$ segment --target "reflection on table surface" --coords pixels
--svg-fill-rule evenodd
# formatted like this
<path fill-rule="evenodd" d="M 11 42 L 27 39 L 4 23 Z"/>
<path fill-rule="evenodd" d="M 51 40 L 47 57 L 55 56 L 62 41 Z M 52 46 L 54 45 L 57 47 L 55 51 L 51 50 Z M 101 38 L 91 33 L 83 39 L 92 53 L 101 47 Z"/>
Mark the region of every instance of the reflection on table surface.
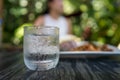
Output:
<path fill-rule="evenodd" d="M 0 54 L 0 80 L 120 80 L 120 61 L 118 60 L 112 59 L 114 58 L 109 58 L 110 56 L 101 57 L 97 58 L 64 58 L 60 58 L 60 60 L 58 66 L 54 69 L 52 69 L 48 71 L 40 71 L 42 72 L 31 71 L 26 68 L 23 61 L 23 56 L 22 52 L 18 51 L 14 52 L 1 51 Z M 113 57 L 117 58 L 117 56 L 115 56 Z"/>

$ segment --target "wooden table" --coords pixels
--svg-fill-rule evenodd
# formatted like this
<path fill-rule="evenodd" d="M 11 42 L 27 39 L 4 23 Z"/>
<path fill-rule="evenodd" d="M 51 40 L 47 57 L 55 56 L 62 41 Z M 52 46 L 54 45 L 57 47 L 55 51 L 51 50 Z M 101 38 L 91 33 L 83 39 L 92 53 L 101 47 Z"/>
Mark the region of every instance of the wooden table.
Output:
<path fill-rule="evenodd" d="M 120 62 L 115 60 L 109 59 L 100 58 L 94 59 L 89 59 L 85 58 L 81 59 L 70 59 L 66 58 L 66 59 L 61 58 L 58 65 L 55 69 L 52 69 L 48 71 L 41 72 L 31 71 L 25 67 L 23 60 L 23 58 L 22 53 L 18 52 L 14 52 L 10 53 L 11 52 L 7 52 L 3 51 L 5 52 L 0 52 L 0 80 L 120 80 Z"/>

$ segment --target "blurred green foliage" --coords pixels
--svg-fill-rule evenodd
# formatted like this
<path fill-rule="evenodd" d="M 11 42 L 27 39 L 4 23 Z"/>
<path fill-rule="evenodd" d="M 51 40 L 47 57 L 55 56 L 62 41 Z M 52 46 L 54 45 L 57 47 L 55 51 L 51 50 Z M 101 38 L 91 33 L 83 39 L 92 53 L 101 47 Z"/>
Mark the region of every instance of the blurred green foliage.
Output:
<path fill-rule="evenodd" d="M 117 44 L 120 43 L 120 5 L 120 0 L 74 0 L 64 0 L 64 11 L 66 15 L 72 14 L 81 10 L 82 14 L 74 17 L 72 17 L 73 25 L 73 32 L 76 36 L 81 37 L 84 29 L 87 27 L 91 27 L 92 29 L 92 35 L 90 39 L 90 40 L 94 41 L 98 41 L 115 45 L 119 45 Z M 46 9 L 46 0 L 4 0 L 5 9 L 4 12 L 4 42 L 7 42 L 15 44 L 20 44 L 21 41 L 22 43 L 22 37 L 19 41 L 19 37 L 17 39 L 16 30 L 19 30 L 19 28 L 22 24 L 27 23 L 33 23 L 34 19 L 43 13 Z M 19 36 L 19 34 L 17 35 Z"/>

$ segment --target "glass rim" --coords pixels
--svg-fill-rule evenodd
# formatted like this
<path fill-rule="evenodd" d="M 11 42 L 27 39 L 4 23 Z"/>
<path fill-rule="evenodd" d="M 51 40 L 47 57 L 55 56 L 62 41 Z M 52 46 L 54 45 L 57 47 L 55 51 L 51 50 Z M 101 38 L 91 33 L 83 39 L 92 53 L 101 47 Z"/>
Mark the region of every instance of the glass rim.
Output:
<path fill-rule="evenodd" d="M 32 28 L 33 29 L 58 29 L 59 31 L 59 28 L 55 26 L 25 26 L 24 29 Z"/>

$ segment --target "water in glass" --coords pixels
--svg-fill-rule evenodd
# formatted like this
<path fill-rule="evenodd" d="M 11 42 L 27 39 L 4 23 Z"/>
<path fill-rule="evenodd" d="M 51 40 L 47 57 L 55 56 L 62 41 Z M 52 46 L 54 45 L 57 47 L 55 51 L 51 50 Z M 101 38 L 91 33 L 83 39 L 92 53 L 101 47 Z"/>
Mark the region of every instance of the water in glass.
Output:
<path fill-rule="evenodd" d="M 27 67 L 32 70 L 48 70 L 55 67 L 57 64 L 59 59 L 59 55 L 58 52 L 59 54 L 58 40 L 58 36 L 54 35 L 44 34 L 40 35 L 42 34 L 25 34 L 24 37 L 24 61 Z"/>

